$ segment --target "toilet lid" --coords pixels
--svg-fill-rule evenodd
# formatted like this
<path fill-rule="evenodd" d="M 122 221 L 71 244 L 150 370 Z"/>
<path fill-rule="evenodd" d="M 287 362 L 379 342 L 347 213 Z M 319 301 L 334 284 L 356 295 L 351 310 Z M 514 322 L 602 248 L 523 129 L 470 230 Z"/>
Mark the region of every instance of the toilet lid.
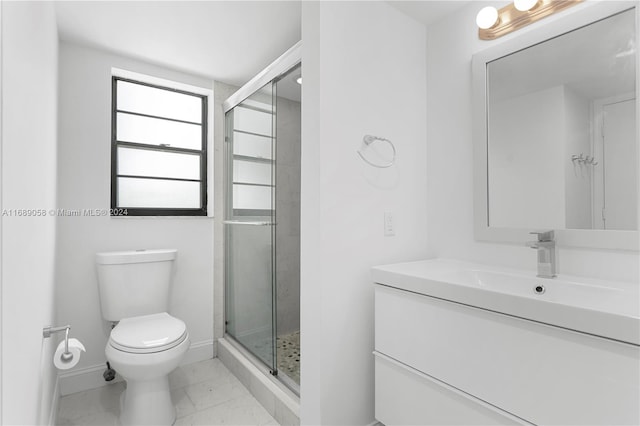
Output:
<path fill-rule="evenodd" d="M 164 351 L 173 347 L 185 340 L 187 332 L 185 323 L 179 319 L 172 317 L 167 312 L 122 319 L 112 331 L 110 338 L 110 344 L 115 348 L 126 352 L 137 353 L 147 353 Z"/>

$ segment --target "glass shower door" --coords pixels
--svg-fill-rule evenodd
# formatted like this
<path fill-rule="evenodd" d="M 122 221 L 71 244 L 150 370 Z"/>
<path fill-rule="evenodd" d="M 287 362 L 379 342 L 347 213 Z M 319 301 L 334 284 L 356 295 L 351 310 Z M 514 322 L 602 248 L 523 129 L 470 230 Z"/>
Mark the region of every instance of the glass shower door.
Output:
<path fill-rule="evenodd" d="M 269 83 L 226 113 L 225 124 L 226 172 L 225 255 L 225 302 L 226 332 L 275 371 L 275 290 L 274 269 L 275 237 L 275 150 L 273 84 Z"/>

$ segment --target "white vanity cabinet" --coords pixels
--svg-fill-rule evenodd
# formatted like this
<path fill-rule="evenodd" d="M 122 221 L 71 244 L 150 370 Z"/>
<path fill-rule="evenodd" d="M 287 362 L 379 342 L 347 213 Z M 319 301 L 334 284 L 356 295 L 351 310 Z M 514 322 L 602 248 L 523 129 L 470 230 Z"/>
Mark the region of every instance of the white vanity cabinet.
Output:
<path fill-rule="evenodd" d="M 376 419 L 386 425 L 502 424 L 581 425 L 595 424 L 604 425 L 640 424 L 640 349 L 637 345 L 605 338 L 431 296 L 403 288 L 401 278 L 395 282 L 375 285 L 375 365 Z M 458 286 L 461 293 L 465 291 L 464 286 Z"/>

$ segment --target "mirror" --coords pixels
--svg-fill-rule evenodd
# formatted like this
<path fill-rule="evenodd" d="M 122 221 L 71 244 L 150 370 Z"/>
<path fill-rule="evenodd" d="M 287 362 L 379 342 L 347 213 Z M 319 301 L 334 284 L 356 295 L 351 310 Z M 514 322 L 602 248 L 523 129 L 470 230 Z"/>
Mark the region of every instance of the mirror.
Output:
<path fill-rule="evenodd" d="M 548 28 L 519 37 L 515 35 L 510 42 L 474 56 L 474 88 L 476 95 L 476 149 L 476 183 L 482 182 L 476 190 L 476 222 L 481 239 L 507 235 L 506 240 L 517 241 L 507 230 L 521 231 L 537 229 L 627 231 L 626 239 L 638 235 L 638 179 L 636 10 L 617 2 L 602 8 L 591 8 L 558 20 Z M 611 241 L 615 248 L 630 248 Z"/>

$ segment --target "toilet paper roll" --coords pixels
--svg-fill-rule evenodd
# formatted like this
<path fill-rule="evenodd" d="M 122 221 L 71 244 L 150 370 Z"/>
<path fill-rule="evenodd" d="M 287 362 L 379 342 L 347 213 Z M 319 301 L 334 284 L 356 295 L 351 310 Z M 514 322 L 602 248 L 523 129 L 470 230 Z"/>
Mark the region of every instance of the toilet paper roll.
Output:
<path fill-rule="evenodd" d="M 75 366 L 79 361 L 81 352 L 87 352 L 84 346 L 81 342 L 74 338 L 70 338 L 68 342 L 68 347 L 69 351 L 72 355 L 72 359 L 65 359 L 63 355 L 65 351 L 65 340 L 61 341 L 56 350 L 53 359 L 54 365 L 59 369 L 64 370 L 69 369 Z"/>

